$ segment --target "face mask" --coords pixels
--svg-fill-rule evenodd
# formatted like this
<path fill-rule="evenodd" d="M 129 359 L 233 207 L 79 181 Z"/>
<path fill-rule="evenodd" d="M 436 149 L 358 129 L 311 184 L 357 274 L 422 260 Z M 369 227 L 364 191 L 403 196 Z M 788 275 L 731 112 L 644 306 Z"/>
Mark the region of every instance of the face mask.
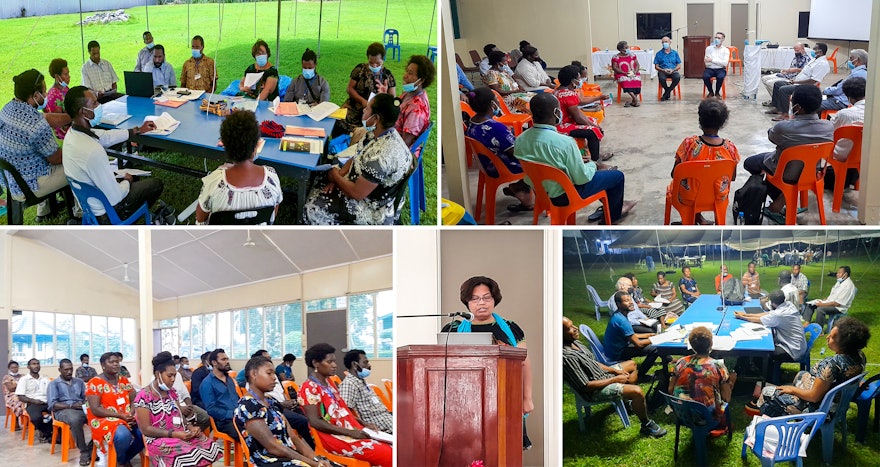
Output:
<path fill-rule="evenodd" d="M 42 103 L 37 106 L 37 110 L 40 111 L 41 111 L 46 107 L 47 103 L 46 97 L 41 95 L 42 101 Z"/>
<path fill-rule="evenodd" d="M 169 391 L 169 387 L 165 384 L 163 382 L 159 382 L 158 386 L 161 390 L 165 391 Z"/>
<path fill-rule="evenodd" d="M 362 367 L 362 369 L 358 371 L 357 375 L 362 379 L 363 379 L 367 378 L 370 374 L 371 373 L 369 369 L 363 369 Z"/>
<path fill-rule="evenodd" d="M 258 66 L 263 67 L 267 65 L 268 61 L 268 55 L 258 55 L 254 58 L 256 58 L 256 62 Z"/>
<path fill-rule="evenodd" d="M 502 116 L 502 112 L 500 108 L 496 105 L 493 104 L 493 114 L 498 117 Z"/>
<path fill-rule="evenodd" d="M 844 279 L 842 278 L 838 278 L 837 281 L 837 283 L 840 283 L 844 281 Z"/>
<path fill-rule="evenodd" d="M 89 364 L 88 363 L 84 363 L 83 362 L 82 367 L 87 368 L 89 367 Z"/>
<path fill-rule="evenodd" d="M 20 374 L 17 370 L 16 372 L 9 371 L 9 375 L 13 376 L 14 377 L 19 375 Z"/>
<path fill-rule="evenodd" d="M 795 56 L 799 58 L 801 57 L 805 54 L 799 52 L 794 54 L 797 55 Z"/>
<path fill-rule="evenodd" d="M 670 44 L 668 43 L 662 43 L 662 48 L 665 49 L 670 49 Z"/>
<path fill-rule="evenodd" d="M 811 57 L 815 58 L 816 54 L 814 50 L 811 50 L 810 53 Z"/>
<path fill-rule="evenodd" d="M 315 69 L 302 69 L 302 74 L 305 79 L 310 79 L 314 78 L 315 74 Z"/>
<path fill-rule="evenodd" d="M 563 118 L 562 113 L 560 109 L 556 108 L 555 110 L 554 108 L 554 114 L 556 121 L 556 125 L 559 125 L 562 121 Z"/>
<path fill-rule="evenodd" d="M 87 109 L 93 111 L 94 117 L 88 121 L 91 127 L 95 127 L 99 124 L 101 119 L 103 115 L 103 108 L 100 103 L 96 108 L 92 109 Z"/>
<path fill-rule="evenodd" d="M 189 369 L 190 367 L 190 365 L 188 364 L 183 364 L 182 367 L 184 369 Z"/>
<path fill-rule="evenodd" d="M 146 46 L 149 50 L 152 50 L 154 47 L 154 42 L 149 42 L 151 43 L 147 43 Z"/>
<path fill-rule="evenodd" d="M 378 74 L 382 69 L 382 65 L 378 65 L 380 66 L 374 67 L 370 66 L 369 68 L 374 74 Z"/>
<path fill-rule="evenodd" d="M 202 55 L 202 54 L 201 50 L 197 49 L 192 49 L 192 55 L 194 59 L 200 59 Z"/>
<path fill-rule="evenodd" d="M 181 365 L 180 364 L 176 364 L 175 367 L 175 368 L 179 370 Z"/>
<path fill-rule="evenodd" d="M 369 126 L 368 127 L 367 123 L 373 116 L 361 121 L 365 130 L 369 133 L 375 130 L 376 126 L 377 125 Z"/>
<path fill-rule="evenodd" d="M 846 62 L 847 68 L 851 70 L 855 68 L 855 66 L 852 62 L 852 61 L 849 60 Z"/>
<path fill-rule="evenodd" d="M 413 83 L 404 83 L 402 87 L 404 92 L 412 92 L 417 88 L 420 81 L 417 81 Z"/>
<path fill-rule="evenodd" d="M 714 38 L 714 42 L 713 42 L 715 46 L 720 46 L 722 41 L 716 38 L 715 40 Z"/>

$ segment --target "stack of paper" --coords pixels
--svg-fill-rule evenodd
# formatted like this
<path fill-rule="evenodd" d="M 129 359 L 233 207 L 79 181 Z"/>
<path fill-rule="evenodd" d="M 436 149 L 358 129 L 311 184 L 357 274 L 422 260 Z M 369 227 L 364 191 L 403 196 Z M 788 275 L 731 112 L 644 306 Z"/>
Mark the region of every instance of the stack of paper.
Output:
<path fill-rule="evenodd" d="M 329 116 L 341 108 L 332 102 L 327 101 L 319 104 L 312 108 L 308 115 L 311 118 L 316 121 L 319 121 Z"/>
<path fill-rule="evenodd" d="M 322 138 L 326 136 L 326 133 L 324 129 L 319 127 L 304 127 L 291 125 L 287 125 L 285 129 L 285 134 L 293 136 L 316 137 Z"/>
<path fill-rule="evenodd" d="M 740 327 L 730 333 L 730 337 L 731 337 L 738 341 L 753 340 L 759 340 L 762 338 L 762 334 L 757 333 L 743 327 Z"/>
<path fill-rule="evenodd" d="M 649 337 L 651 344 L 656 345 L 662 344 L 668 342 L 680 341 L 686 334 L 681 327 L 674 328 L 676 329 L 670 328 L 666 332 Z"/>
<path fill-rule="evenodd" d="M 252 112 L 256 112 L 258 107 L 258 102 L 254 100 L 233 100 L 230 107 L 231 110 L 247 110 Z"/>
<path fill-rule="evenodd" d="M 261 79 L 263 76 L 264 72 L 257 73 L 246 73 L 244 81 L 244 85 L 249 88 L 254 89 L 256 85 Z"/>
<path fill-rule="evenodd" d="M 160 116 L 146 116 L 144 122 L 151 121 L 156 125 L 156 129 L 143 134 L 164 135 L 170 135 L 181 123 L 175 119 L 167 112 L 163 112 Z"/>
<path fill-rule="evenodd" d="M 104 113 L 100 119 L 100 123 L 108 125 L 116 126 L 132 117 L 127 114 L 111 113 Z"/>
<path fill-rule="evenodd" d="M 384 432 L 376 431 L 369 428 L 364 428 L 363 431 L 371 438 L 375 440 L 382 441 L 393 445 L 393 436 L 388 434 Z"/>

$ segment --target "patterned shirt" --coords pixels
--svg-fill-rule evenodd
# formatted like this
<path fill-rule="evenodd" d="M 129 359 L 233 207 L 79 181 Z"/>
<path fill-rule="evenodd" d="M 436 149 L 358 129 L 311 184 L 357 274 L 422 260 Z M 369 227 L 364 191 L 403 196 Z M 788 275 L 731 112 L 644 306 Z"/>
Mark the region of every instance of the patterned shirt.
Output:
<path fill-rule="evenodd" d="M 186 88 L 196 90 L 212 91 L 215 82 L 217 78 L 214 61 L 211 57 L 203 56 L 198 62 L 192 57 L 185 61 L 182 68 L 180 79 L 181 85 Z"/>
<path fill-rule="evenodd" d="M 266 82 L 269 78 L 276 78 L 275 88 L 266 96 L 265 100 L 271 101 L 279 96 L 279 85 L 280 83 L 277 69 L 273 66 L 261 71 L 257 70 L 255 64 L 250 64 L 245 71 L 245 78 L 247 74 L 263 73 L 261 77 L 252 90 L 247 92 L 246 95 L 256 99 L 261 94 Z"/>
<path fill-rule="evenodd" d="M 400 134 L 407 133 L 416 137 L 422 134 L 429 124 L 431 115 L 430 106 L 426 93 L 421 89 L 418 94 L 405 93 L 402 97 L 399 117 L 396 123 L 395 127 Z"/>
<path fill-rule="evenodd" d="M 696 355 L 689 355 L 677 360 L 672 378 L 675 384 L 672 396 L 699 402 L 714 410 L 715 420 L 721 420 L 726 403 L 721 399 L 720 384 L 730 378 L 723 360 L 716 360 L 708 357 L 700 358 Z"/>
<path fill-rule="evenodd" d="M 486 120 L 488 121 L 477 123 L 473 121 L 469 122 L 465 135 L 481 143 L 485 146 L 503 161 L 510 172 L 516 174 L 522 173 L 522 168 L 519 162 L 516 158 L 506 154 L 515 144 L 515 137 L 508 127 L 501 123 L 494 120 Z M 489 159 L 481 154 L 477 154 L 478 158 L 489 177 L 497 177 L 498 173 L 496 169 Z"/>
<path fill-rule="evenodd" d="M 679 287 L 684 286 L 686 290 L 692 293 L 696 293 L 697 289 L 697 284 L 696 279 L 692 278 L 681 277 L 679 281 Z M 690 295 L 682 293 L 683 299 L 689 303 L 693 303 L 697 297 Z"/>
<path fill-rule="evenodd" d="M 678 148 L 675 157 L 676 163 L 695 161 L 728 160 L 739 161 L 740 156 L 736 147 L 729 139 L 722 139 L 721 144 L 708 144 L 699 134 L 684 139 Z M 696 194 L 690 186 L 693 182 L 688 179 L 683 179 L 678 194 L 680 202 L 692 205 Z M 715 182 L 718 200 L 724 200 L 729 196 L 731 177 L 725 176 Z"/>
<path fill-rule="evenodd" d="M 608 379 L 616 376 L 602 369 L 591 350 L 579 342 L 574 341 L 571 348 L 564 346 L 562 354 L 563 362 L 563 380 L 567 384 L 582 397 L 586 400 L 590 400 L 592 392 L 587 386 L 590 381 L 596 381 Z"/>
<path fill-rule="evenodd" d="M 285 425 L 283 410 L 274 399 L 266 398 L 267 406 L 255 398 L 251 394 L 247 394 L 239 400 L 234 412 L 234 422 L 242 433 L 251 455 L 250 460 L 257 466 L 272 464 L 281 461 L 274 456 L 255 438 L 246 431 L 247 421 L 260 419 L 265 421 L 274 438 L 283 445 L 295 450 L 297 450 L 291 439 Z M 297 460 L 286 460 L 284 465 L 303 466 L 309 465 Z"/>
<path fill-rule="evenodd" d="M 118 77 L 112 65 L 106 59 L 101 59 L 97 64 L 89 59 L 84 64 L 82 68 L 82 84 L 94 91 L 99 92 L 109 91 L 113 88 L 113 84 L 118 82 Z"/>
<path fill-rule="evenodd" d="M 796 276 L 792 274 L 791 280 L 791 284 L 796 286 L 799 291 L 807 292 L 809 287 L 809 281 L 807 277 L 802 273 L 800 273 Z"/>
<path fill-rule="evenodd" d="M 858 356 L 852 356 L 844 354 L 836 354 L 816 362 L 808 372 L 802 371 L 796 375 L 793 385 L 799 389 L 810 390 L 817 378 L 830 383 L 831 389 L 847 380 L 858 375 L 864 371 L 866 360 L 865 356 L 860 350 Z M 814 412 L 819 406 L 822 400 L 812 403 L 795 398 L 797 402 L 796 406 L 802 410 L 806 408 Z M 833 403 L 830 411 L 832 416 L 836 409 L 837 404 Z"/>
<path fill-rule="evenodd" d="M 47 102 L 44 111 L 46 113 L 59 113 L 64 114 L 65 112 L 63 104 L 64 103 L 64 99 L 69 89 L 68 87 L 62 87 L 52 86 L 47 93 L 46 98 Z M 55 128 L 54 130 L 55 134 L 58 139 L 64 139 L 67 129 L 68 128 Z"/>
<path fill-rule="evenodd" d="M 50 173 L 50 165 L 46 158 L 50 156 L 59 148 L 51 128 L 40 112 L 25 102 L 13 99 L 0 110 L 0 158 L 14 166 L 24 179 L 31 191 L 39 190 L 37 179 Z M 7 170 L 6 177 L 9 184 L 8 188 L 13 196 L 24 197 L 23 193 Z"/>
<path fill-rule="evenodd" d="M 349 374 L 342 382 L 339 388 L 340 393 L 347 406 L 356 412 L 361 420 L 371 424 L 375 424 L 382 431 L 393 435 L 393 417 L 378 397 L 365 381 L 355 375 Z"/>
<path fill-rule="evenodd" d="M 791 68 L 802 70 L 810 58 L 807 54 L 795 54 L 795 56 L 792 60 L 790 67 Z M 778 73 L 777 76 L 782 77 L 789 79 L 793 79 L 797 75 L 797 71 L 793 73 Z"/>

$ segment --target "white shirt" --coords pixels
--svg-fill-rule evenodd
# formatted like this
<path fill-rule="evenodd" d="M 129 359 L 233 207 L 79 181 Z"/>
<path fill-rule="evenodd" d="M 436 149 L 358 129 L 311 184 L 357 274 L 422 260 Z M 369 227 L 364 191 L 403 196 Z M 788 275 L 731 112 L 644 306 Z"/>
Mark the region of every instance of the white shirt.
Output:
<path fill-rule="evenodd" d="M 832 115 L 831 119 L 835 130 L 840 127 L 851 125 L 863 125 L 864 121 L 865 99 L 862 99 L 849 108 L 843 109 Z M 843 138 L 838 140 L 835 146 L 833 155 L 835 160 L 842 161 L 846 161 L 853 146 L 853 141 L 847 138 Z"/>
<path fill-rule="evenodd" d="M 153 50 L 148 48 L 145 45 L 138 53 L 136 65 L 134 69 L 135 72 L 142 72 L 147 70 L 145 69 L 147 65 L 152 63 L 153 54 Z"/>
<path fill-rule="evenodd" d="M 842 313 L 846 313 L 851 304 L 855 294 L 855 286 L 851 279 L 848 277 L 841 282 L 837 282 L 833 287 L 826 301 L 831 302 L 835 302 L 839 304 L 836 308 Z"/>
<path fill-rule="evenodd" d="M 784 349 L 794 360 L 798 360 L 802 356 L 806 349 L 806 344 L 803 327 L 801 323 L 801 315 L 796 306 L 789 301 L 785 301 L 779 307 L 760 318 L 762 324 L 773 329 L 773 334 L 774 342 Z"/>
<path fill-rule="evenodd" d="M 810 79 L 820 83 L 830 71 L 830 67 L 825 56 L 815 58 L 807 63 L 801 71 L 794 79 L 795 83 L 796 82 Z"/>
<path fill-rule="evenodd" d="M 542 67 L 540 62 L 532 62 L 526 59 L 522 59 L 518 64 L 516 68 L 516 73 L 521 79 L 525 85 L 525 89 L 528 91 L 532 91 L 540 89 L 546 89 L 545 83 L 549 81 L 549 77 Z"/>
<path fill-rule="evenodd" d="M 29 398 L 45 402 L 47 402 L 47 392 L 50 381 L 48 377 L 40 375 L 39 379 L 35 379 L 31 375 L 29 371 L 28 373 L 21 377 L 18 382 L 15 393 L 17 395 L 23 395 Z"/>
<path fill-rule="evenodd" d="M 107 60 L 101 59 L 98 64 L 94 63 L 90 58 L 82 65 L 82 84 L 94 91 L 98 92 L 102 92 L 111 90 L 114 83 L 118 82 L 118 78 L 111 64 Z"/>
<path fill-rule="evenodd" d="M 710 62 L 706 63 L 706 68 L 717 69 L 727 68 L 730 56 L 730 50 L 725 46 L 717 46 L 711 45 L 705 49 L 705 56 L 709 58 Z"/>
<path fill-rule="evenodd" d="M 794 284 L 789 283 L 782 286 L 781 289 L 785 296 L 786 301 L 790 302 L 799 308 L 802 303 L 801 302 L 799 290 Z"/>
<path fill-rule="evenodd" d="M 100 134 L 96 132 L 100 139 L 96 139 L 71 127 L 66 136 L 62 151 L 62 157 L 65 175 L 71 179 L 92 185 L 102 191 L 110 203 L 114 206 L 127 196 L 130 186 L 128 181 L 124 180 L 117 182 L 115 175 L 108 162 L 108 156 L 102 145 L 106 143 L 116 144 L 126 141 L 128 137 L 128 130 L 113 130 L 105 131 Z M 99 201 L 90 197 L 88 204 L 96 216 L 105 214 L 104 205 Z"/>

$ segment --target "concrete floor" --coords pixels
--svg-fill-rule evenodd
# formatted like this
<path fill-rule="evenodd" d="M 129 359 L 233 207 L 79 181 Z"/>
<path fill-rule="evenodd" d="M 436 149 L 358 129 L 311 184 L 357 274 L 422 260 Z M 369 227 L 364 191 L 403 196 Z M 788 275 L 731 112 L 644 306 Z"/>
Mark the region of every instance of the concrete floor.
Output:
<path fill-rule="evenodd" d="M 700 133 L 696 109 L 702 97 L 702 79 L 682 79 L 682 101 L 657 102 L 657 81 L 645 79 L 642 89 L 644 100 L 639 108 L 625 108 L 622 104 L 629 98 L 625 95 L 620 105 L 616 103 L 617 84 L 608 80 L 598 80 L 604 93 L 615 93 L 615 103 L 606 109 L 606 118 L 601 125 L 606 133 L 602 143 L 602 151 L 616 154 L 609 162 L 626 174 L 625 200 L 639 201 L 633 211 L 621 221 L 619 225 L 662 225 L 664 217 L 666 187 L 670 182 L 675 152 L 683 138 Z M 728 74 L 726 100 L 730 113 L 727 125 L 720 131 L 720 136 L 732 140 L 739 150 L 742 159 L 755 154 L 773 150 L 775 146 L 767 140 L 767 131 L 774 123 L 760 103 L 769 99 L 766 89 L 760 84 L 757 101 L 741 98 L 742 76 Z M 832 193 L 826 189 L 824 196 L 827 225 L 857 224 L 856 207 L 858 191 L 845 192 L 841 212 L 831 212 Z M 505 207 L 516 203 L 516 199 L 504 196 L 499 188 L 496 200 L 496 224 L 531 225 L 533 213 L 510 213 Z M 808 211 L 798 216 L 798 225 L 819 225 L 819 219 L 815 196 L 811 192 Z M 731 203 L 734 191 L 742 186 L 749 176 L 740 163 L 731 191 Z M 478 170 L 474 168 L 468 172 L 472 202 L 476 200 Z M 577 216 L 577 225 L 589 224 L 587 217 L 593 210 L 592 206 L 580 211 Z M 828 75 L 823 83 L 823 88 L 846 76 L 842 73 Z M 729 206 L 727 212 L 727 225 L 733 224 L 733 217 Z M 550 222 L 546 216 L 541 216 L 538 223 L 546 226 Z M 674 208 L 671 214 L 672 222 L 681 220 Z M 443 195 L 448 197 L 448 189 L 444 180 Z M 776 225 L 765 218 L 765 224 Z M 473 205 L 467 208 L 473 214 Z"/>

